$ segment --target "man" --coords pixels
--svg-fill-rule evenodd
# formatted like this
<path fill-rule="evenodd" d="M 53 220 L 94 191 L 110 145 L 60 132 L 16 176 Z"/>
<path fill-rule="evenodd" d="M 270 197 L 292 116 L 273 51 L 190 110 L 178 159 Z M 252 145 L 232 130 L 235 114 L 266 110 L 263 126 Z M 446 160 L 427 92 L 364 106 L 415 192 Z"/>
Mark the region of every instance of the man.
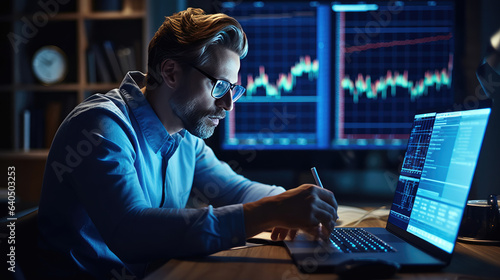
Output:
<path fill-rule="evenodd" d="M 247 238 L 268 229 L 273 229 L 273 239 L 284 239 L 287 235 L 294 236 L 297 229 L 315 232 L 321 223 L 327 231 L 331 231 L 337 217 L 336 210 L 337 204 L 332 193 L 313 185 L 303 185 L 285 192 L 283 188 L 254 182 L 234 173 L 228 165 L 219 161 L 202 139 L 211 136 L 216 126 L 243 93 L 245 88 L 236 85 L 240 63 L 247 51 L 246 37 L 237 20 L 222 14 L 207 15 L 200 9 L 189 9 L 166 18 L 149 45 L 148 72 L 147 77 L 139 72 L 129 72 L 119 88 L 102 95 L 94 95 L 75 108 L 63 122 L 52 144 L 47 163 L 39 209 L 40 245 L 47 262 L 45 275 L 52 277 L 82 277 L 109 278 L 124 271 L 139 277 L 144 276 L 148 263 L 160 259 L 209 254 L 243 244 Z M 186 204 L 190 195 L 210 204 L 206 207 L 186 209 Z"/>

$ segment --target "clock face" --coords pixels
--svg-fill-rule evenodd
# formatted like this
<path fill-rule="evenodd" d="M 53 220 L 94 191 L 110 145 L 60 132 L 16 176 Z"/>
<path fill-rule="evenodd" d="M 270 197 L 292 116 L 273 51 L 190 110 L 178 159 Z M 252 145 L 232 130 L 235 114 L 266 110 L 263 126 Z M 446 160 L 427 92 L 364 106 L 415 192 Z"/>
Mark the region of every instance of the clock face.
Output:
<path fill-rule="evenodd" d="M 38 50 L 35 54 L 33 58 L 32 65 L 33 71 L 37 79 L 39 79 L 42 83 L 47 84 L 51 84 L 59 82 L 63 80 L 66 74 L 67 69 L 67 65 L 66 58 L 62 50 L 57 47 L 53 46 L 45 46 Z"/>

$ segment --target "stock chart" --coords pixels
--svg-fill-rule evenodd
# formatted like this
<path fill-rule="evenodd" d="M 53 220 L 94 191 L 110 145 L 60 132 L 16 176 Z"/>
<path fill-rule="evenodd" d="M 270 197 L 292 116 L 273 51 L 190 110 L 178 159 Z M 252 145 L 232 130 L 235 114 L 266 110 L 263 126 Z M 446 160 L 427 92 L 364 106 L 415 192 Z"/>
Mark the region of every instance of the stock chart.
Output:
<path fill-rule="evenodd" d="M 454 103 L 453 79 L 454 44 L 454 9 L 452 1 L 395 1 L 354 4 L 344 4 L 340 1 L 332 4 L 304 1 L 284 2 L 231 2 L 225 6 L 225 12 L 238 20 L 247 34 L 249 45 L 248 55 L 241 63 L 239 81 L 248 91 L 235 105 L 224 124 L 223 149 L 234 149 L 256 145 L 263 149 L 340 149 L 405 148 L 414 114 L 423 109 L 449 106 Z"/>
<path fill-rule="evenodd" d="M 226 122 L 226 146 L 253 145 L 271 146 L 276 148 L 283 147 L 314 147 L 317 143 L 316 131 L 318 94 L 317 87 L 319 65 L 316 48 L 317 36 L 317 25 L 316 8 L 306 3 L 298 3 L 287 5 L 266 3 L 265 6 L 249 4 L 239 8 L 234 15 L 245 30 L 249 43 L 249 51 L 247 56 L 242 62 L 239 75 L 241 84 L 247 88 L 246 93 L 235 106 L 234 110 L 230 112 Z"/>
<path fill-rule="evenodd" d="M 452 104 L 454 97 L 452 86 L 453 54 L 453 5 L 428 4 L 418 3 L 399 7 L 379 5 L 365 5 L 364 8 L 340 9 L 336 14 L 335 27 L 336 39 L 336 94 L 335 143 L 342 145 L 352 145 L 357 143 L 389 145 L 405 144 L 413 119 L 413 114 L 421 109 L 443 107 Z"/>

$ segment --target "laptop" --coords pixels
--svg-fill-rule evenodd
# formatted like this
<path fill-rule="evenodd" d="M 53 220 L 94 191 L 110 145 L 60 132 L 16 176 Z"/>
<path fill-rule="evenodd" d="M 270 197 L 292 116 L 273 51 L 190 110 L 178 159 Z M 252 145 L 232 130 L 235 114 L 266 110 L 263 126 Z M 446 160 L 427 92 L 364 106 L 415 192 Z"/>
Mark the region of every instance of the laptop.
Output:
<path fill-rule="evenodd" d="M 386 228 L 336 228 L 328 240 L 311 240 L 300 234 L 294 241 L 285 241 L 285 245 L 297 267 L 303 272 L 309 273 L 320 272 L 335 272 L 335 267 L 346 261 L 354 259 L 382 259 L 400 264 L 400 271 L 405 271 L 441 268 L 449 264 L 454 248 L 485 132 L 491 109 L 487 108 L 463 111 L 419 114 L 415 115 L 405 154 L 387 223 Z M 361 239 L 357 241 L 349 240 L 353 238 Z"/>

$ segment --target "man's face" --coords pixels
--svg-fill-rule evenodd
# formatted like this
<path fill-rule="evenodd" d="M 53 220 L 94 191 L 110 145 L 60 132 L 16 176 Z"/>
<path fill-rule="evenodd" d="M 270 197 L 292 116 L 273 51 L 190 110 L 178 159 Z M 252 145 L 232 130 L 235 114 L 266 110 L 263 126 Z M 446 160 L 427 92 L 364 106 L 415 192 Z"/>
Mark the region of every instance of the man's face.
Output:
<path fill-rule="evenodd" d="M 215 128 L 225 116 L 227 111 L 232 110 L 232 93 L 228 92 L 221 98 L 216 100 L 211 95 L 211 91 L 214 85 L 212 81 L 204 75 L 192 67 L 187 71 L 181 84 L 170 102 L 173 111 L 181 120 L 184 126 L 190 133 L 203 139 L 210 137 L 214 132 Z M 240 66 L 240 60 L 238 55 L 234 52 L 222 47 L 216 46 L 214 49 L 214 54 L 211 58 L 210 62 L 203 66 L 198 67 L 205 72 L 218 79 L 229 81 L 231 83 L 236 83 L 238 79 L 238 73 Z"/>

